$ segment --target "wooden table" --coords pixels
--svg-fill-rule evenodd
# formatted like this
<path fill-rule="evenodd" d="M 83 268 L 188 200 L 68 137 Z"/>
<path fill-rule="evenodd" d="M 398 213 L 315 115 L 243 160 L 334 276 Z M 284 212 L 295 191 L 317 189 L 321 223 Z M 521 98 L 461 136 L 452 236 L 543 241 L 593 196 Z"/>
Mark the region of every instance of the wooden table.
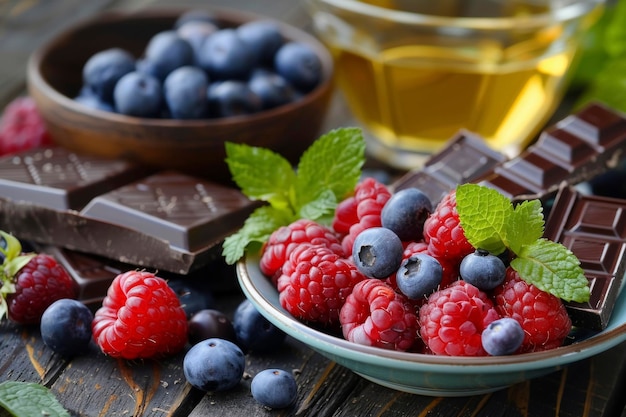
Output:
<path fill-rule="evenodd" d="M 222 415 L 251 417 L 272 415 L 325 416 L 524 416 L 595 417 L 626 416 L 626 344 L 622 344 L 600 355 L 577 363 L 544 377 L 521 383 L 491 394 L 456 398 L 434 398 L 399 392 L 373 384 L 289 338 L 284 346 L 272 354 L 248 355 L 246 363 L 248 376 L 270 366 L 294 371 L 299 385 L 298 401 L 293 409 L 269 411 L 255 402 L 250 393 L 250 378 L 244 378 L 237 388 L 225 393 L 205 393 L 197 391 L 185 382 L 181 367 L 183 354 L 162 362 L 116 360 L 103 356 L 94 345 L 90 354 L 66 362 L 43 345 L 37 328 L 15 326 L 4 320 L 0 325 L 0 381 L 8 380 L 36 382 L 49 387 L 65 407 L 78 416 L 191 416 Z M 0 107 L 24 92 L 26 59 L 31 52 L 46 39 L 74 21 L 107 8 L 138 8 L 153 5 L 167 5 L 165 1 L 137 0 L 128 1 L 100 0 L 0 0 Z M 200 6 L 205 4 L 243 9 L 275 17 L 302 27 L 310 27 L 310 21 L 300 1 L 292 0 L 213 0 L 213 1 L 176 1 L 175 6 Z M 237 286 L 233 269 L 226 269 L 220 276 L 212 277 L 218 285 L 218 308 L 230 314 L 243 297 Z M 327 116 L 325 130 L 355 123 L 338 93 Z"/>

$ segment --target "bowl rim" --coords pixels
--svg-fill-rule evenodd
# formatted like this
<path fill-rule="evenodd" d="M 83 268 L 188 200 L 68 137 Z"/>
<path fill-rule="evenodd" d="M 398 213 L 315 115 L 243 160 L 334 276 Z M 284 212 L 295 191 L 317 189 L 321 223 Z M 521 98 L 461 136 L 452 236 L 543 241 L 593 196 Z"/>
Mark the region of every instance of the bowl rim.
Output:
<path fill-rule="evenodd" d="M 316 87 L 293 102 L 252 114 L 218 118 L 191 119 L 149 118 L 135 117 L 88 107 L 61 93 L 44 78 L 40 70 L 44 61 L 59 43 L 94 24 L 111 24 L 130 18 L 144 19 L 176 17 L 192 8 L 177 7 L 162 7 L 154 6 L 131 11 L 117 10 L 106 11 L 83 19 L 63 30 L 30 54 L 26 67 L 28 89 L 37 88 L 43 94 L 66 110 L 113 123 L 151 127 L 175 128 L 183 126 L 191 128 L 224 127 L 240 124 L 242 122 L 253 124 L 264 120 L 279 119 L 285 114 L 305 107 L 309 104 L 318 100 L 333 87 L 334 62 L 330 53 L 323 43 L 312 34 L 274 18 L 255 13 L 221 7 L 207 6 L 193 8 L 203 10 L 212 14 L 219 20 L 236 23 L 257 20 L 270 21 L 278 25 L 285 38 L 302 41 L 313 46 L 322 63 L 323 79 Z"/>
<path fill-rule="evenodd" d="M 262 315 L 291 335 L 314 349 L 318 348 L 338 356 L 349 357 L 352 362 L 365 362 L 354 357 L 367 358 L 367 363 L 387 368 L 392 364 L 399 369 L 430 371 L 441 373 L 451 372 L 458 373 L 498 373 L 518 371 L 526 371 L 564 365 L 592 356 L 626 341 L 626 321 L 612 329 L 603 331 L 583 340 L 551 350 L 504 356 L 489 356 L 473 357 L 445 356 L 387 350 L 375 347 L 356 344 L 313 328 L 297 320 L 281 307 L 275 305 L 256 285 L 250 274 L 257 274 L 264 279 L 268 286 L 272 285 L 268 279 L 262 275 L 258 266 L 260 258 L 258 254 L 246 256 L 237 262 L 236 269 L 239 283 L 246 297 L 256 305 Z"/>

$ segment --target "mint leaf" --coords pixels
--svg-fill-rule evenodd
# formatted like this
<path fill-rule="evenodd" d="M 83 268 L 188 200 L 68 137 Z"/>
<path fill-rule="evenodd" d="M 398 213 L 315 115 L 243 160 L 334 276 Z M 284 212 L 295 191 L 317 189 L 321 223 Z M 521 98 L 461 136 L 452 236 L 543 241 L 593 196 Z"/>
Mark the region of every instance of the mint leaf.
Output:
<path fill-rule="evenodd" d="M 487 250 L 496 255 L 502 253 L 506 248 L 506 227 L 509 217 L 513 211 L 511 202 L 496 190 L 475 184 L 464 184 L 457 187 L 456 192 L 457 211 L 460 219 L 460 223 L 466 237 L 473 247 Z"/>
<path fill-rule="evenodd" d="M 65 410 L 52 393 L 45 387 L 39 384 L 11 381 L 7 381 L 0 384 L 0 406 L 16 417 L 29 417 L 36 416 L 59 417 L 70 417 L 69 412 Z"/>
<path fill-rule="evenodd" d="M 295 220 L 295 218 L 285 211 L 277 210 L 270 206 L 264 206 L 256 209 L 246 220 L 242 228 L 234 234 L 227 237 L 223 243 L 222 254 L 225 258 L 226 264 L 233 264 L 243 257 L 247 249 L 250 249 L 255 243 L 259 244 L 257 249 L 259 249 L 261 244 L 266 241 L 274 230 Z"/>
<path fill-rule="evenodd" d="M 252 200 L 262 200 L 279 209 L 294 209 L 290 194 L 296 182 L 294 170 L 289 161 L 280 155 L 268 149 L 241 144 L 226 142 L 226 161 L 234 181 L 244 194 Z"/>
<path fill-rule="evenodd" d="M 317 198 L 301 207 L 299 213 L 299 217 L 318 221 L 319 223 L 326 224 L 330 224 L 335 209 L 338 203 L 336 196 L 331 190 L 328 189 L 321 192 L 321 193 Z"/>
<path fill-rule="evenodd" d="M 317 139 L 303 154 L 299 162 L 297 172 L 297 207 L 303 207 L 322 196 L 325 191 L 330 190 L 335 196 L 336 201 L 340 201 L 349 193 L 353 191 L 360 177 L 362 166 L 365 160 L 365 143 L 362 136 L 362 131 L 357 128 L 344 128 L 333 130 Z"/>
<path fill-rule="evenodd" d="M 605 15 L 610 17 L 610 19 L 606 25 L 604 44 L 605 49 L 610 57 L 622 57 L 626 56 L 626 3 L 622 1 L 618 1 L 605 11 Z"/>
<path fill-rule="evenodd" d="M 544 230 L 544 223 L 543 208 L 539 200 L 529 200 L 516 205 L 512 213 L 506 226 L 506 234 L 507 246 L 516 254 L 520 253 L 523 246 L 532 244 L 543 236 Z"/>
<path fill-rule="evenodd" d="M 540 239 L 531 244 L 523 247 L 517 257 L 511 261 L 511 267 L 517 271 L 521 278 L 542 290 L 552 294 L 567 301 L 585 302 L 589 300 L 590 292 L 588 281 L 585 276 L 578 260 L 571 251 L 561 244 L 545 239 Z"/>
<path fill-rule="evenodd" d="M 609 60 L 604 67 L 596 76 L 590 85 L 584 92 L 576 103 L 576 109 L 580 108 L 593 101 L 601 101 L 606 105 L 615 109 L 626 112 L 626 54 L 625 56 Z"/>

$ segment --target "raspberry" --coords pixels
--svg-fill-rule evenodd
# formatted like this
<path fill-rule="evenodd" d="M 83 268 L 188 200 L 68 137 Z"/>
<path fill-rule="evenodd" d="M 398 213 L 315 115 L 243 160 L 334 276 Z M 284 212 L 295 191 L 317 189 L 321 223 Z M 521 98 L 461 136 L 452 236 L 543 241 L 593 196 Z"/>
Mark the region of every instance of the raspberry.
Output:
<path fill-rule="evenodd" d="M 355 285 L 364 278 L 355 265 L 323 245 L 316 245 L 302 244 L 292 251 L 288 259 L 283 266 L 282 275 L 278 278 L 277 285 L 281 305 L 295 317 L 306 321 L 324 324 L 335 324 L 339 322 L 339 312 L 345 301 Z"/>
<path fill-rule="evenodd" d="M 421 307 L 419 313 L 420 333 L 423 340 L 431 351 L 437 355 L 460 356 L 483 356 L 487 354 L 482 346 L 481 335 L 483 330 L 493 321 L 500 317 L 488 295 L 467 282 L 459 280 L 454 282 L 448 287 L 434 293 L 429 297 L 428 302 Z"/>
<path fill-rule="evenodd" d="M 561 346 L 571 329 L 572 325 L 563 302 L 557 297 L 541 290 L 535 286 L 524 281 L 514 269 L 508 267 L 505 282 L 494 290 L 495 303 L 497 311 L 504 317 L 512 317 L 520 323 L 526 335 L 518 353 L 522 353 L 547 350 Z"/>
<path fill-rule="evenodd" d="M 411 349 L 418 339 L 418 320 L 413 306 L 406 297 L 394 291 L 392 287 L 383 281 L 376 279 L 366 279 L 356 284 L 340 312 L 340 321 L 344 338 L 350 342 L 393 350 L 404 351 Z"/>
<path fill-rule="evenodd" d="M 391 193 L 387 187 L 373 178 L 369 177 L 359 183 L 355 188 L 355 195 L 343 201 L 338 205 L 333 222 L 333 227 L 336 232 L 343 235 L 342 246 L 346 256 L 351 256 L 354 240 L 359 233 L 368 228 L 375 227 L 379 227 L 382 225 L 380 215 L 385 204 L 391 197 Z"/>
<path fill-rule="evenodd" d="M 23 96 L 15 99 L 7 105 L 0 121 L 0 155 L 5 155 L 49 144 L 52 142 L 43 119 L 40 114 L 33 99 L 28 96 Z"/>
<path fill-rule="evenodd" d="M 339 240 L 332 230 L 311 220 L 304 219 L 300 219 L 287 226 L 281 227 L 272 233 L 264 247 L 262 256 L 260 262 L 260 269 L 267 276 L 272 278 L 274 282 L 280 276 L 282 267 L 284 263 L 288 258 L 291 251 L 301 243 L 307 243 L 315 245 L 320 244 L 326 246 L 339 255 L 343 257 L 343 250 Z"/>
<path fill-rule="evenodd" d="M 65 298 L 76 298 L 76 285 L 66 270 L 52 257 L 46 254 L 36 254 L 25 266 L 20 269 L 12 280 L 15 286 L 15 292 L 7 294 L 6 299 L 8 310 L 8 317 L 13 321 L 20 324 L 34 324 L 39 323 L 44 312 L 53 302 Z"/>
<path fill-rule="evenodd" d="M 444 259 L 457 264 L 467 255 L 471 253 L 475 250 L 468 241 L 461 227 L 458 213 L 456 209 L 456 192 L 453 190 L 443 198 L 434 211 L 426 220 L 424 226 L 424 238 L 429 247 L 429 253 L 434 257 L 438 259 Z"/>
<path fill-rule="evenodd" d="M 94 340 L 103 352 L 109 356 L 128 359 L 151 358 L 173 354 L 182 350 L 187 341 L 187 331 L 188 327 L 186 315 L 174 291 L 170 288 L 165 280 L 147 271 L 129 271 L 117 276 L 111 284 L 100 309 L 96 311 L 92 326 Z"/>

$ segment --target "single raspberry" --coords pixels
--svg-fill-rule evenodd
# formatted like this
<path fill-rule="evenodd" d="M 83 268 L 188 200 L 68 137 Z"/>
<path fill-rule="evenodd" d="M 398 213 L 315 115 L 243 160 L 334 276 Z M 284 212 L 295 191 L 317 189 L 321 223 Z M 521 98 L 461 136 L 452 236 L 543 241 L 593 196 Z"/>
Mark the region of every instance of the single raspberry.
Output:
<path fill-rule="evenodd" d="M 356 284 L 365 278 L 358 270 L 354 264 L 339 255 L 327 247 L 322 245 L 301 244 L 293 250 L 282 268 L 282 275 L 278 278 L 277 285 L 281 306 L 295 317 L 305 321 L 330 325 L 339 323 L 339 312 L 346 299 Z"/>
<path fill-rule="evenodd" d="M 380 214 L 384 205 L 391 198 L 391 193 L 387 186 L 372 177 L 367 177 L 356 185 L 354 195 L 349 197 L 338 204 L 332 224 L 333 229 L 338 235 L 342 237 L 342 246 L 346 256 L 350 256 L 352 252 L 352 246 L 357 235 L 366 228 L 381 226 Z"/>
<path fill-rule="evenodd" d="M 509 267 L 506 274 L 506 278 L 503 284 L 494 290 L 494 296 L 496 308 L 502 317 L 512 317 L 520 323 L 525 333 L 525 338 L 518 352 L 521 353 L 547 350 L 561 346 L 572 328 L 571 320 L 561 299 L 551 294 L 541 290 L 534 285 L 524 281 L 515 270 Z"/>
<path fill-rule="evenodd" d="M 488 353 L 482 347 L 481 335 L 483 330 L 493 321 L 500 317 L 488 295 L 465 281 L 459 280 L 445 288 L 434 293 L 429 297 L 428 302 L 421 307 L 419 312 L 420 334 L 423 340 L 433 354 L 437 355 L 460 356 L 484 356 Z"/>
<path fill-rule="evenodd" d="M 272 233 L 269 238 L 263 249 L 263 253 L 260 262 L 260 269 L 265 275 L 272 278 L 274 283 L 281 273 L 281 269 L 284 263 L 288 258 L 292 250 L 300 244 L 305 243 L 316 245 L 320 244 L 326 246 L 339 255 L 343 257 L 344 253 L 340 242 L 338 238 L 331 229 L 311 220 L 305 219 L 300 219 L 287 226 L 281 227 Z"/>
<path fill-rule="evenodd" d="M 35 324 L 39 323 L 44 312 L 53 302 L 65 298 L 76 298 L 77 290 L 76 285 L 66 270 L 53 257 L 46 254 L 36 254 L 34 255 L 25 255 L 16 259 L 29 259 L 25 265 L 19 269 L 15 275 L 11 278 L 5 275 L 5 279 L 14 284 L 15 291 L 7 294 L 6 299 L 9 319 L 20 324 Z M 12 268 L 6 266 L 12 264 L 5 259 L 3 275 Z"/>
<path fill-rule="evenodd" d="M 356 284 L 352 292 L 348 297 L 340 312 L 340 322 L 344 338 L 349 341 L 359 344 L 378 347 L 391 350 L 406 351 L 412 348 L 418 339 L 418 322 L 417 315 L 412 303 L 405 297 L 397 292 L 389 285 L 382 280 L 374 279 L 366 279 Z"/>
<path fill-rule="evenodd" d="M 460 224 L 459 216 L 456 207 L 456 194 L 454 190 L 445 196 L 428 218 L 426 220 L 424 226 L 424 238 L 429 246 L 429 253 L 434 257 L 438 259 L 444 259 L 456 264 L 460 262 L 465 256 L 471 253 L 475 250 L 468 241 Z"/>
<path fill-rule="evenodd" d="M 44 121 L 33 99 L 28 96 L 22 96 L 15 99 L 6 106 L 0 120 L 0 155 L 4 155 L 26 150 L 48 144 L 52 142 Z"/>
<path fill-rule="evenodd" d="M 170 288 L 165 280 L 149 272 L 143 271 L 128 271 L 117 276 L 112 282 L 102 303 L 102 307 L 96 311 L 92 325 L 93 337 L 102 352 L 110 356 L 128 359 L 151 358 L 174 354 L 182 350 L 186 343 L 188 326 L 186 315 L 175 292 Z"/>

